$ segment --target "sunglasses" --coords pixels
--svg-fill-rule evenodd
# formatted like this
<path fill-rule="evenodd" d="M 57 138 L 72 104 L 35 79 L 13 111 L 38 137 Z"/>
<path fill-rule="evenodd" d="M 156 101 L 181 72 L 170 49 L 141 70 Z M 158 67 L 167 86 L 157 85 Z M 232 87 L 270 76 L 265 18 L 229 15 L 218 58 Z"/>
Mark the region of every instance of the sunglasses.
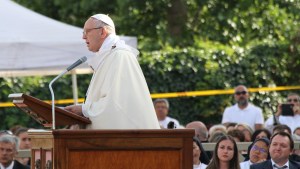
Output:
<path fill-rule="evenodd" d="M 235 95 L 242 95 L 240 94 L 244 95 L 248 92 L 245 91 L 239 91 L 235 92 Z"/>
<path fill-rule="evenodd" d="M 258 150 L 260 153 L 268 153 L 267 150 L 266 150 L 255 145 L 251 148 L 251 150 L 256 151 Z"/>
<path fill-rule="evenodd" d="M 298 99 L 288 99 L 288 102 L 298 102 Z"/>

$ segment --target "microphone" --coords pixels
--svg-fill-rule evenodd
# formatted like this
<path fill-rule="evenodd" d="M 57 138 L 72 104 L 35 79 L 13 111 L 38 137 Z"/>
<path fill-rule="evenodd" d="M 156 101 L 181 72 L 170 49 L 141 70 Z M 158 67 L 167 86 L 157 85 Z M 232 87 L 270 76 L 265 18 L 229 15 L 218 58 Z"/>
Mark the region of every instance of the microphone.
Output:
<path fill-rule="evenodd" d="M 175 123 L 172 121 L 170 121 L 167 125 L 167 129 L 175 129 L 176 127 Z"/>
<path fill-rule="evenodd" d="M 263 106 L 266 105 L 269 110 L 270 108 L 271 113 L 272 111 L 273 121 L 273 126 L 275 126 L 279 124 L 280 124 L 278 120 L 275 115 L 273 108 L 270 104 L 270 100 L 271 102 L 270 98 L 268 98 L 262 101 Z"/>
<path fill-rule="evenodd" d="M 67 68 L 52 80 L 49 84 L 49 88 L 51 93 L 52 101 L 52 129 L 55 129 L 55 112 L 54 93 L 52 88 L 52 84 L 58 79 L 68 72 L 72 70 L 76 67 L 87 61 L 87 57 L 85 56 L 81 58 Z"/>
<path fill-rule="evenodd" d="M 67 71 L 69 71 L 73 69 L 86 61 L 87 61 L 87 57 L 85 56 L 81 58 L 67 68 Z"/>

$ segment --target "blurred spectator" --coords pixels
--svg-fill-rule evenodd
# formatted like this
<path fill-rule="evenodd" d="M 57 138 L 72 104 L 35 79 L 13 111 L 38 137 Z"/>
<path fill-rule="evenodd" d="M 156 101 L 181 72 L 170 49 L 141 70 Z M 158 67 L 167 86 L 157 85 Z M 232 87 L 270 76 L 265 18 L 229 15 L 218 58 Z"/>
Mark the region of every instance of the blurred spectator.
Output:
<path fill-rule="evenodd" d="M 19 149 L 22 150 L 26 150 L 31 149 L 31 140 L 28 135 L 28 128 L 22 127 L 18 128 L 15 132 L 15 137 L 16 135 L 19 139 Z M 30 158 L 16 158 L 16 160 L 17 160 L 24 165 L 30 165 Z"/>
<path fill-rule="evenodd" d="M 222 123 L 227 126 L 227 124 L 231 122 L 238 123 L 245 123 L 249 125 L 253 130 L 261 129 L 263 127 L 264 121 L 264 120 L 261 108 L 255 106 L 248 101 L 249 97 L 248 89 L 244 86 L 240 85 L 235 88 L 235 91 L 234 96 L 236 103 L 236 104 L 230 107 L 226 108 L 223 114 Z"/>
<path fill-rule="evenodd" d="M 210 163 L 208 164 L 207 169 L 240 169 L 238 157 L 238 151 L 236 143 L 232 137 L 230 136 L 225 136 L 227 135 L 223 136 L 218 140 L 218 141 L 214 150 L 213 157 Z"/>
<path fill-rule="evenodd" d="M 197 137 L 193 137 L 193 163 L 194 169 L 205 169 L 207 165 L 209 162 L 209 158 L 205 152 L 202 146 L 200 141 Z"/>
<path fill-rule="evenodd" d="M 208 141 L 212 143 L 216 143 L 219 139 L 220 137 L 221 139 L 221 137 L 226 135 L 226 133 L 221 131 L 217 131 L 215 132 L 210 136 Z"/>
<path fill-rule="evenodd" d="M 16 160 L 14 160 L 14 159 L 18 152 L 18 140 L 15 136 L 6 134 L 0 136 L 0 168 L 3 169 L 29 169 L 29 166 L 26 166 L 20 163 Z"/>
<path fill-rule="evenodd" d="M 208 131 L 206 125 L 200 121 L 195 121 L 188 123 L 186 126 L 187 129 L 195 129 L 195 136 L 202 142 L 208 142 Z"/>
<path fill-rule="evenodd" d="M 270 139 L 271 135 L 270 131 L 264 128 L 262 129 L 256 130 L 252 135 L 251 140 L 252 142 L 256 140 L 257 139 L 261 138 L 265 138 Z"/>
<path fill-rule="evenodd" d="M 257 139 L 249 146 L 248 150 L 248 154 L 250 158 L 246 161 L 240 163 L 240 165 L 241 169 L 249 169 L 251 164 L 259 163 L 267 160 L 270 159 L 269 150 L 270 140 L 264 137 L 262 138 Z"/>
<path fill-rule="evenodd" d="M 226 127 L 224 125 L 220 124 L 216 124 L 216 125 L 211 126 L 209 130 L 209 137 L 211 137 L 214 133 L 218 131 L 222 132 L 226 134 L 227 132 Z"/>
<path fill-rule="evenodd" d="M 280 123 L 278 124 L 284 124 L 290 127 L 291 130 L 293 131 L 295 128 L 300 127 L 300 122 L 299 124 L 300 118 L 300 99 L 298 94 L 294 93 L 290 93 L 287 97 L 287 101 L 286 104 L 291 104 L 292 106 L 292 108 L 293 116 L 287 115 L 283 115 L 282 112 L 282 104 L 278 104 L 277 111 L 274 116 L 275 116 L 276 121 Z M 268 118 L 265 124 L 266 128 L 270 130 L 271 132 L 274 125 L 274 117 L 272 116 Z"/>
<path fill-rule="evenodd" d="M 227 132 L 229 132 L 231 130 L 235 129 L 235 128 L 237 124 L 238 123 L 235 123 L 231 122 L 226 125 Z"/>
<path fill-rule="evenodd" d="M 299 162 L 300 160 L 300 149 L 294 149 L 294 150 L 291 156 L 294 160 Z M 294 130 L 293 135 L 294 142 L 295 141 L 300 141 L 300 127 L 298 127 Z"/>
<path fill-rule="evenodd" d="M 238 142 L 244 142 L 245 141 L 245 137 L 243 132 L 237 129 L 233 129 L 233 130 L 228 131 L 227 134 L 234 138 L 235 141 Z"/>
<path fill-rule="evenodd" d="M 0 136 L 2 135 L 9 134 L 7 135 L 12 135 L 13 133 L 11 131 L 7 130 L 0 130 Z"/>
<path fill-rule="evenodd" d="M 293 139 L 297 141 L 300 141 L 300 127 L 297 127 L 293 132 Z"/>
<path fill-rule="evenodd" d="M 167 99 L 156 99 L 154 102 L 154 106 L 159 123 L 161 127 L 167 129 L 168 127 L 168 125 L 171 121 L 174 122 L 175 128 L 181 127 L 180 126 L 179 121 L 175 119 L 168 116 L 167 117 L 169 110 L 169 103 Z"/>
<path fill-rule="evenodd" d="M 17 129 L 24 127 L 21 125 L 15 125 L 11 127 L 10 130 L 15 136 L 15 132 L 17 131 Z"/>
<path fill-rule="evenodd" d="M 300 168 L 300 164 L 293 161 L 294 160 L 289 160 L 289 156 L 292 152 L 294 148 L 294 142 L 290 134 L 289 134 L 285 132 L 278 132 L 271 137 L 271 142 L 269 147 L 269 151 L 271 158 L 271 159 L 260 163 L 254 164 L 250 166 L 250 169 L 271 169 L 275 168 L 280 169 L 288 169 L 286 168 L 292 169 L 296 169 Z"/>
<path fill-rule="evenodd" d="M 237 129 L 243 132 L 245 137 L 245 142 L 251 142 L 251 139 L 253 132 L 252 128 L 250 127 L 246 124 L 243 124 L 241 123 L 236 125 L 236 129 Z"/>
<path fill-rule="evenodd" d="M 272 135 L 273 135 L 279 132 L 285 132 L 291 135 L 292 133 L 290 128 L 288 127 L 290 126 L 284 125 L 277 125 L 273 128 L 273 132 Z"/>

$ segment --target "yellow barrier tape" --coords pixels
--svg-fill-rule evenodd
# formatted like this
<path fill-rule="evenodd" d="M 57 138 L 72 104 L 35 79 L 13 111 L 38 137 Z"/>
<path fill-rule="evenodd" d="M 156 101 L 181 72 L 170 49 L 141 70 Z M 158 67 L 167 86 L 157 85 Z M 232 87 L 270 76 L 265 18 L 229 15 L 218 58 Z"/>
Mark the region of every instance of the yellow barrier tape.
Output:
<path fill-rule="evenodd" d="M 155 99 L 156 98 L 166 98 L 185 97 L 189 97 L 204 96 L 219 95 L 232 94 L 234 93 L 234 89 L 227 89 L 223 90 L 213 90 L 195 91 L 179 92 L 167 93 L 163 93 L 151 94 L 151 98 Z M 278 86 L 276 87 L 270 87 L 252 88 L 248 88 L 249 92 L 266 92 L 275 91 L 292 90 L 296 90 L 300 89 L 300 86 Z M 57 100 L 56 99 L 55 104 L 73 104 L 75 100 L 71 99 L 64 99 L 62 100 Z M 13 102 L 7 102 L 5 103 L 0 103 L 0 107 L 10 107 L 15 106 L 11 103 Z M 79 101 L 77 102 L 81 103 L 85 100 L 82 98 L 81 98 L 77 100 Z M 51 101 L 48 100 L 44 102 L 51 104 Z"/>

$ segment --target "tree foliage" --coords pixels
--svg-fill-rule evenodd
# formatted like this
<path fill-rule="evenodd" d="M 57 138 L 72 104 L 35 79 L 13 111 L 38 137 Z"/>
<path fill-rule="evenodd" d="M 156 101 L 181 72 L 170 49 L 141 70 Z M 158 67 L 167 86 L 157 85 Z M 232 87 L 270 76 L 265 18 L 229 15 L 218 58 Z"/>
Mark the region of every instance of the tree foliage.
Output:
<path fill-rule="evenodd" d="M 239 84 L 243 84 L 250 87 L 279 86 L 295 85 L 299 84 L 299 47 L 300 37 L 299 28 L 300 20 L 299 15 L 300 3 L 296 1 L 269 0 L 265 1 L 255 0 L 204 0 L 200 1 L 192 0 L 164 0 L 156 1 L 140 0 L 136 1 L 128 0 L 104 0 L 100 1 L 94 0 L 87 1 L 37 0 L 33 1 L 23 0 L 15 0 L 27 7 L 50 17 L 73 25 L 82 26 L 89 16 L 96 13 L 107 13 L 114 19 L 118 34 L 138 37 L 138 47 L 141 52 L 139 61 L 144 72 L 151 93 L 193 91 L 198 90 L 221 89 L 229 89 Z M 171 116 L 180 120 L 184 124 L 193 120 L 201 120 L 207 124 L 220 122 L 224 108 L 234 102 L 230 95 L 218 95 L 203 97 L 175 98 L 169 100 L 171 104 Z M 41 99 L 49 99 L 50 95 L 47 86 L 52 77 L 32 77 L 28 78 L 10 78 L 0 79 L 1 93 L 1 102 L 9 101 L 7 95 L 14 92 L 25 92 Z M 0 128 L 7 128 L 17 123 L 26 124 L 30 119 L 14 109 L 6 108 L 0 110 Z M 276 109 L 277 102 L 282 101 L 288 92 L 261 92 L 251 94 L 250 100 L 259 106 L 264 107 L 261 100 L 267 100 L 272 109 Z M 58 93 L 57 99 L 72 98 L 70 87 L 71 79 L 67 76 L 59 81 L 55 88 L 56 93 Z M 90 77 L 86 75 L 81 75 L 78 80 L 80 97 L 84 96 Z M 265 115 L 270 114 L 272 110 L 265 108 Z"/>

